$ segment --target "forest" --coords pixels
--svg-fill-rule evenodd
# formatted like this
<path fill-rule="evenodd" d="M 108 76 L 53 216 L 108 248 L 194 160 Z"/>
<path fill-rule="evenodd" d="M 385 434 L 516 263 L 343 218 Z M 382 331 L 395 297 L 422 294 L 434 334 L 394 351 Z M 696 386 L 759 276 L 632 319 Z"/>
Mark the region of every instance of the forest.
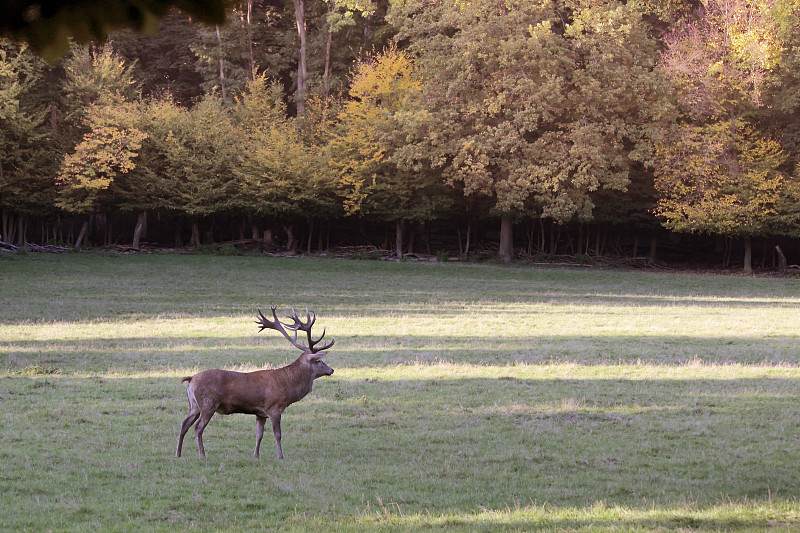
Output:
<path fill-rule="evenodd" d="M 780 269 L 800 262 L 800 83 L 800 0 L 248 0 L 231 5 L 224 25 L 206 25 L 177 10 L 169 11 L 153 34 L 117 30 L 103 42 L 73 43 L 58 61 L 45 61 L 21 40 L 0 39 L 0 241 L 7 251 L 28 245 L 194 247 L 226 243 L 317 254 L 341 246 L 371 245 L 401 257 L 414 252 L 468 258 L 481 254 L 509 262 L 519 258 L 615 256 L 742 269 Z"/>

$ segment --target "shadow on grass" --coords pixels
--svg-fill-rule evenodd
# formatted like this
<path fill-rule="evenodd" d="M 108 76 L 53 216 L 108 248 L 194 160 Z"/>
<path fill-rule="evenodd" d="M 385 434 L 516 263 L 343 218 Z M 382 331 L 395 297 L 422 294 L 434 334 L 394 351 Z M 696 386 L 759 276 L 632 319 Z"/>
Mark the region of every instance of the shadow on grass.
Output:
<path fill-rule="evenodd" d="M 336 336 L 337 345 L 329 351 L 328 359 L 335 368 L 343 368 L 414 363 L 429 364 L 441 362 L 496 365 L 523 364 L 555 364 L 572 363 L 586 366 L 643 363 L 659 365 L 683 365 L 690 363 L 798 365 L 800 361 L 796 336 L 773 336 L 762 338 L 729 335 L 712 339 L 688 335 L 662 336 L 599 336 L 588 333 L 584 335 L 544 335 L 511 337 L 473 336 L 448 338 L 444 346 L 442 336 L 382 336 L 360 335 L 356 337 Z M 8 370 L 32 365 L 56 368 L 64 372 L 119 372 L 148 370 L 156 367 L 173 368 L 207 366 L 227 368 L 243 365 L 281 366 L 294 360 L 298 353 L 280 340 L 253 336 L 233 337 L 148 337 L 0 341 L 0 364 Z"/>
<path fill-rule="evenodd" d="M 466 308 L 477 305 L 482 312 L 501 313 L 516 313 L 522 308 L 531 313 L 531 306 L 557 304 L 560 312 L 565 308 L 580 307 L 589 310 L 596 308 L 608 312 L 609 308 L 663 308 L 676 307 L 688 310 L 717 309 L 743 310 L 748 309 L 775 309 L 798 310 L 800 306 L 800 291 L 788 291 L 774 295 L 746 297 L 721 294 L 705 295 L 686 290 L 663 295 L 645 294 L 615 294 L 584 290 L 539 290 L 527 288 L 521 281 L 506 288 L 485 287 L 459 291 L 457 287 L 445 289 L 423 287 L 418 290 L 388 290 L 382 287 L 338 291 L 322 287 L 316 292 L 279 299 L 301 309 L 307 304 L 329 316 L 368 316 L 372 318 L 391 318 L 399 316 L 448 318 L 462 316 Z M 30 294 L 25 303 L 26 313 L 9 313 L 2 319 L 5 325 L 58 322 L 67 317 L 72 321 L 81 323 L 98 321 L 109 322 L 154 319 L 199 319 L 255 316 L 257 308 L 267 309 L 272 302 L 259 298 L 260 304 L 254 301 L 253 293 L 243 294 L 238 291 L 207 294 L 201 291 L 186 295 L 176 294 L 165 288 L 163 293 L 135 294 L 98 289 L 96 293 L 64 294 L 54 300 L 51 294 L 42 295 Z M 6 304 L 17 308 L 12 300 Z"/>

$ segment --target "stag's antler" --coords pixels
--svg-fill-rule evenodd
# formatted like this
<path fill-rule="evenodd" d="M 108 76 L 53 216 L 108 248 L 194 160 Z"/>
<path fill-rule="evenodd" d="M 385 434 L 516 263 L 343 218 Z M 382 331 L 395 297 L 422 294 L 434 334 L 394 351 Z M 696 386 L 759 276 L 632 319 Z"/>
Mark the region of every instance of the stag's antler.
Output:
<path fill-rule="evenodd" d="M 334 339 L 320 347 L 315 346 L 325 337 L 325 329 L 318 339 L 314 340 L 312 336 L 311 329 L 316 319 L 316 315 L 306 309 L 306 321 L 304 322 L 300 319 L 294 309 L 292 309 L 292 315 L 284 315 L 294 322 L 291 324 L 282 322 L 277 318 L 276 311 L 277 306 L 271 306 L 274 321 L 271 321 L 258 309 L 259 320 L 255 322 L 261 326 L 259 331 L 266 329 L 272 329 L 278 331 L 294 346 L 299 349 L 312 353 L 316 353 L 329 348 L 335 343 Z M 308 341 L 308 347 L 302 344 L 297 342 L 297 331 L 302 331 L 306 332 Z M 288 333 L 287 329 L 294 332 L 293 336 Z"/>
<path fill-rule="evenodd" d="M 331 339 L 331 341 L 319 348 L 315 347 L 325 336 L 326 329 L 324 328 L 322 333 L 318 339 L 314 340 L 312 337 L 311 329 L 316 320 L 316 316 L 314 312 L 309 312 L 308 308 L 306 308 L 306 321 L 304 322 L 299 318 L 293 307 L 291 315 L 285 315 L 286 317 L 291 319 L 295 323 L 290 325 L 283 324 L 295 332 L 295 339 L 298 330 L 306 332 L 310 351 L 314 353 L 330 348 L 335 343 L 335 339 Z"/>

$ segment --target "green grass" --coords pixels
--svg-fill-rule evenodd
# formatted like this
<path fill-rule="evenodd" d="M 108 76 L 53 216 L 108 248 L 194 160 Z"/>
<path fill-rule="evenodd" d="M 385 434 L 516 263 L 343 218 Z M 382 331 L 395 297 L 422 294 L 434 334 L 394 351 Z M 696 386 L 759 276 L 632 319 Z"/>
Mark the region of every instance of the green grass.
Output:
<path fill-rule="evenodd" d="M 800 530 L 800 358 L 797 319 L 800 314 L 800 284 L 795 280 L 610 271 L 515 268 L 458 264 L 416 264 L 294 258 L 179 256 L 0 256 L 0 529 L 39 531 L 131 530 L 433 531 L 558 530 Z M 204 433 L 208 459 L 199 460 L 193 438 L 187 436 L 182 459 L 173 458 L 178 427 L 188 407 L 180 377 L 205 368 L 249 369 L 287 365 L 298 353 L 277 334 L 257 333 L 254 310 L 274 304 L 313 308 L 336 343 L 326 358 L 336 374 L 319 380 L 310 396 L 288 408 L 283 418 L 284 462 L 277 461 L 271 436 L 264 440 L 261 460 L 253 460 L 255 418 L 242 415 L 216 416 Z"/>

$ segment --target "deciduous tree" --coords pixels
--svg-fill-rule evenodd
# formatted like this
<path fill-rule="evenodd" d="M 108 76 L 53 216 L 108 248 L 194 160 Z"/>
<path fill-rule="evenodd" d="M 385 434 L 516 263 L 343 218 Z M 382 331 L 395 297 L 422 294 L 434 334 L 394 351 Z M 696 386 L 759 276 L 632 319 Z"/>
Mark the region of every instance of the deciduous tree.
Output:
<path fill-rule="evenodd" d="M 72 153 L 66 154 L 55 182 L 60 186 L 56 206 L 66 211 L 88 216 L 101 207 L 109 208 L 113 203 L 107 191 L 117 176 L 128 172 L 135 167 L 134 159 L 146 135 L 136 128 L 138 89 L 129 65 L 108 47 L 75 47 L 72 57 L 65 63 L 66 77 L 64 84 L 67 107 L 66 119 L 78 131 L 83 132 Z M 89 225 L 87 220 L 74 244 L 81 246 Z"/>
<path fill-rule="evenodd" d="M 495 212 L 501 219 L 501 257 L 508 262 L 512 256 L 511 222 L 532 201 L 543 217 L 565 222 L 575 217 L 583 221 L 592 217 L 592 193 L 600 188 L 625 189 L 630 162 L 648 157 L 643 141 L 645 131 L 657 113 L 662 91 L 659 77 L 655 72 L 656 44 L 634 3 L 607 1 L 588 4 L 565 2 L 511 1 L 499 3 L 491 0 L 431 2 L 412 0 L 397 3 L 390 17 L 401 28 L 398 37 L 415 54 L 424 83 L 415 114 L 405 115 L 406 134 L 411 141 L 396 157 L 410 168 L 425 165 L 444 168 L 447 180 L 464 183 L 465 193 L 495 196 Z"/>
<path fill-rule="evenodd" d="M 54 152 L 48 138 L 45 124 L 46 108 L 37 100 L 36 87 L 42 83 L 43 63 L 28 50 L 26 45 L 19 45 L 0 38 L 0 209 L 2 213 L 1 240 L 24 244 L 26 236 L 25 226 L 29 216 L 51 214 L 53 210 L 54 191 L 52 179 Z"/>
<path fill-rule="evenodd" d="M 708 0 L 699 19 L 688 19 L 676 27 L 665 39 L 666 48 L 660 62 L 675 86 L 679 115 L 665 125 L 657 143 L 656 186 L 662 195 L 656 211 L 665 219 L 665 226 L 675 231 L 702 232 L 745 238 L 744 271 L 752 272 L 750 237 L 778 230 L 776 205 L 785 204 L 786 195 L 792 196 L 797 187 L 783 149 L 759 120 L 758 111 L 764 106 L 763 89 L 766 75 L 781 63 L 782 53 L 776 26 L 770 13 L 776 1 Z M 783 218 L 784 231 L 789 231 L 797 222 Z"/>
<path fill-rule="evenodd" d="M 317 219 L 331 217 L 335 209 L 333 183 L 322 147 L 309 142 L 298 126 L 297 119 L 288 117 L 281 90 L 277 84 L 271 83 L 263 76 L 257 76 L 248 86 L 248 90 L 241 97 L 234 109 L 239 135 L 242 140 L 239 162 L 235 171 L 242 188 L 237 193 L 237 201 L 248 214 L 267 218 L 281 224 L 289 235 L 287 246 L 294 247 L 294 224 L 299 220 L 308 221 L 310 225 Z"/>
<path fill-rule="evenodd" d="M 171 127 L 164 140 L 165 156 L 165 166 L 163 170 L 174 183 L 170 195 L 165 202 L 167 208 L 189 219 L 193 231 L 189 246 L 197 246 L 203 243 L 200 231 L 200 221 L 212 215 L 228 212 L 235 206 L 234 200 L 239 187 L 234 170 L 241 147 L 241 139 L 237 137 L 228 113 L 219 98 L 207 97 L 190 110 L 182 110 L 172 117 Z"/>
<path fill-rule="evenodd" d="M 339 117 L 341 124 L 340 132 L 331 142 L 331 164 L 338 176 L 340 193 L 343 198 L 346 213 L 364 215 L 395 223 L 397 257 L 401 259 L 405 221 L 422 222 L 432 220 L 451 204 L 451 196 L 442 181 L 440 172 L 430 168 L 399 168 L 391 159 L 404 140 L 394 135 L 399 128 L 398 117 L 409 111 L 407 102 L 421 90 L 421 82 L 414 76 L 412 63 L 407 54 L 394 48 L 390 48 L 374 57 L 360 62 L 353 77 L 349 93 L 350 98 Z"/>

